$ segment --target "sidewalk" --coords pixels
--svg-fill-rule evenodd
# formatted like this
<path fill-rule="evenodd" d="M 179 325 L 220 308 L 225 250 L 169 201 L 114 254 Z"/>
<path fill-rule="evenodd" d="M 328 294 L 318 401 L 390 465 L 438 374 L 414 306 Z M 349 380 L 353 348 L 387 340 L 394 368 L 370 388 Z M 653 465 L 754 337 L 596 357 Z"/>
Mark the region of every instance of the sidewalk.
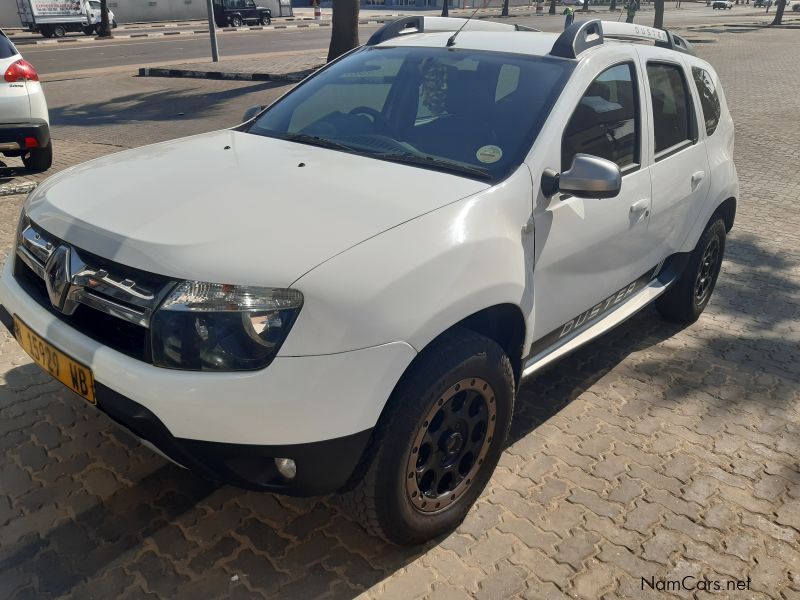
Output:
<path fill-rule="evenodd" d="M 181 77 L 215 79 L 297 82 L 325 64 L 327 56 L 318 50 L 279 54 L 270 52 L 258 57 L 223 59 L 219 62 L 206 62 L 182 63 L 157 67 L 143 67 L 139 69 L 139 77 Z"/>

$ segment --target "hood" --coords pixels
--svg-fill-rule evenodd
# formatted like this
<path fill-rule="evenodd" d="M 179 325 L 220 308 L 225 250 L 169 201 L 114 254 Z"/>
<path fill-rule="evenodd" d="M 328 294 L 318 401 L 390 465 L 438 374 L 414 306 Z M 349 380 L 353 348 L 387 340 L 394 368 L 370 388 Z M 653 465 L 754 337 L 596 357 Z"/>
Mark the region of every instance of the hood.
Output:
<path fill-rule="evenodd" d="M 128 266 L 176 278 L 251 285 L 286 286 L 328 258 L 405 221 L 487 188 L 487 184 L 458 176 L 230 130 L 223 130 L 114 154 L 69 169 L 49 179 L 31 194 L 27 209 L 30 218 L 48 232 L 84 250 Z"/>

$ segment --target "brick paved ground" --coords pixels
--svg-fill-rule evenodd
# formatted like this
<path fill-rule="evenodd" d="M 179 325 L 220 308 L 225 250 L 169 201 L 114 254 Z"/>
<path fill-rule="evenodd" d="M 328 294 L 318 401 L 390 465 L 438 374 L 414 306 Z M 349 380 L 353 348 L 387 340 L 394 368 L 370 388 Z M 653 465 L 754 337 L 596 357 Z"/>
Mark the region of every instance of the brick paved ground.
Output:
<path fill-rule="evenodd" d="M 384 598 L 526 597 L 645 598 L 800 598 L 800 279 L 800 118 L 800 69 L 795 58 L 799 32 L 765 30 L 724 36 L 698 49 L 719 68 L 737 124 L 737 156 L 743 200 L 715 297 L 700 322 L 682 331 L 664 323 L 650 309 L 522 387 L 511 443 L 489 487 L 456 534 L 421 549 L 398 549 L 374 540 L 341 514 L 334 499 L 292 500 L 216 486 L 170 465 L 114 427 L 109 420 L 56 385 L 34 368 L 5 333 L 0 339 L 0 598 L 34 598 L 71 596 L 78 598 L 351 597 L 361 592 Z M 751 578 L 750 592 L 652 592 L 641 589 L 641 577 L 685 577 Z M 74 124 L 63 127 L 83 141 L 60 144 L 59 167 L 114 149 L 87 141 Z M 0 255 L 8 253 L 20 197 L 0 198 Z M 119 144 L 142 137 L 141 129 L 166 137 L 169 123 L 130 125 L 130 137 L 112 122 L 100 128 Z"/>

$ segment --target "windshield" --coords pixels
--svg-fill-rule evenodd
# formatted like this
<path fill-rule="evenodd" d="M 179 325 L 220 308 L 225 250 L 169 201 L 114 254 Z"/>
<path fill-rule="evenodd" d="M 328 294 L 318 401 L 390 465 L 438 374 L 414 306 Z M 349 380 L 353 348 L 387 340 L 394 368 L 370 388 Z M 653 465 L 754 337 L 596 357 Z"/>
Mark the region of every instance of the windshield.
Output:
<path fill-rule="evenodd" d="M 551 58 L 472 50 L 412 47 L 366 47 L 330 66 L 274 104 L 248 129 L 251 133 L 295 141 L 480 179 L 501 180 L 521 163 L 544 122 L 573 67 L 570 62 Z"/>

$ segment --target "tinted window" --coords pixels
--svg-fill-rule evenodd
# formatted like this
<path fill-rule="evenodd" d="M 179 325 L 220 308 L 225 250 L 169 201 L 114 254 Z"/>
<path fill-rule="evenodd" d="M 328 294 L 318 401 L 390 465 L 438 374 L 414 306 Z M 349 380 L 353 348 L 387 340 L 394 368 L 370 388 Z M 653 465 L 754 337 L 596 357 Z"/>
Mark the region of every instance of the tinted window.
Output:
<path fill-rule="evenodd" d="M 487 51 L 435 48 L 401 47 L 365 47 L 322 71 L 269 108 L 249 130 L 253 133 L 298 141 L 297 135 L 312 136 L 344 146 L 343 151 L 486 179 L 500 179 L 521 163 L 574 67 L 570 62 L 546 57 L 535 57 Z M 319 139 L 315 141 L 305 137 L 305 143 L 321 143 Z"/>
<path fill-rule="evenodd" d="M 714 132 L 720 119 L 721 111 L 720 101 L 711 77 L 709 73 L 705 70 L 697 67 L 692 68 L 693 79 L 699 95 L 705 123 L 706 132 L 709 136 Z"/>
<path fill-rule="evenodd" d="M 584 153 L 600 157 L 615 162 L 622 168 L 638 162 L 639 133 L 638 98 L 636 91 L 634 66 L 630 64 L 621 64 L 608 69 L 595 79 L 584 94 L 575 110 L 565 131 L 562 144 L 562 170 L 569 169 L 576 153 Z"/>
<path fill-rule="evenodd" d="M 683 69 L 676 65 L 666 64 L 648 64 L 647 71 L 653 107 L 654 119 L 655 154 L 694 138 L 692 125 L 691 98 L 683 74 Z"/>
<path fill-rule="evenodd" d="M 2 34 L 0 34 L 0 59 L 4 59 L 9 58 L 17 54 L 16 50 L 12 43 Z"/>

